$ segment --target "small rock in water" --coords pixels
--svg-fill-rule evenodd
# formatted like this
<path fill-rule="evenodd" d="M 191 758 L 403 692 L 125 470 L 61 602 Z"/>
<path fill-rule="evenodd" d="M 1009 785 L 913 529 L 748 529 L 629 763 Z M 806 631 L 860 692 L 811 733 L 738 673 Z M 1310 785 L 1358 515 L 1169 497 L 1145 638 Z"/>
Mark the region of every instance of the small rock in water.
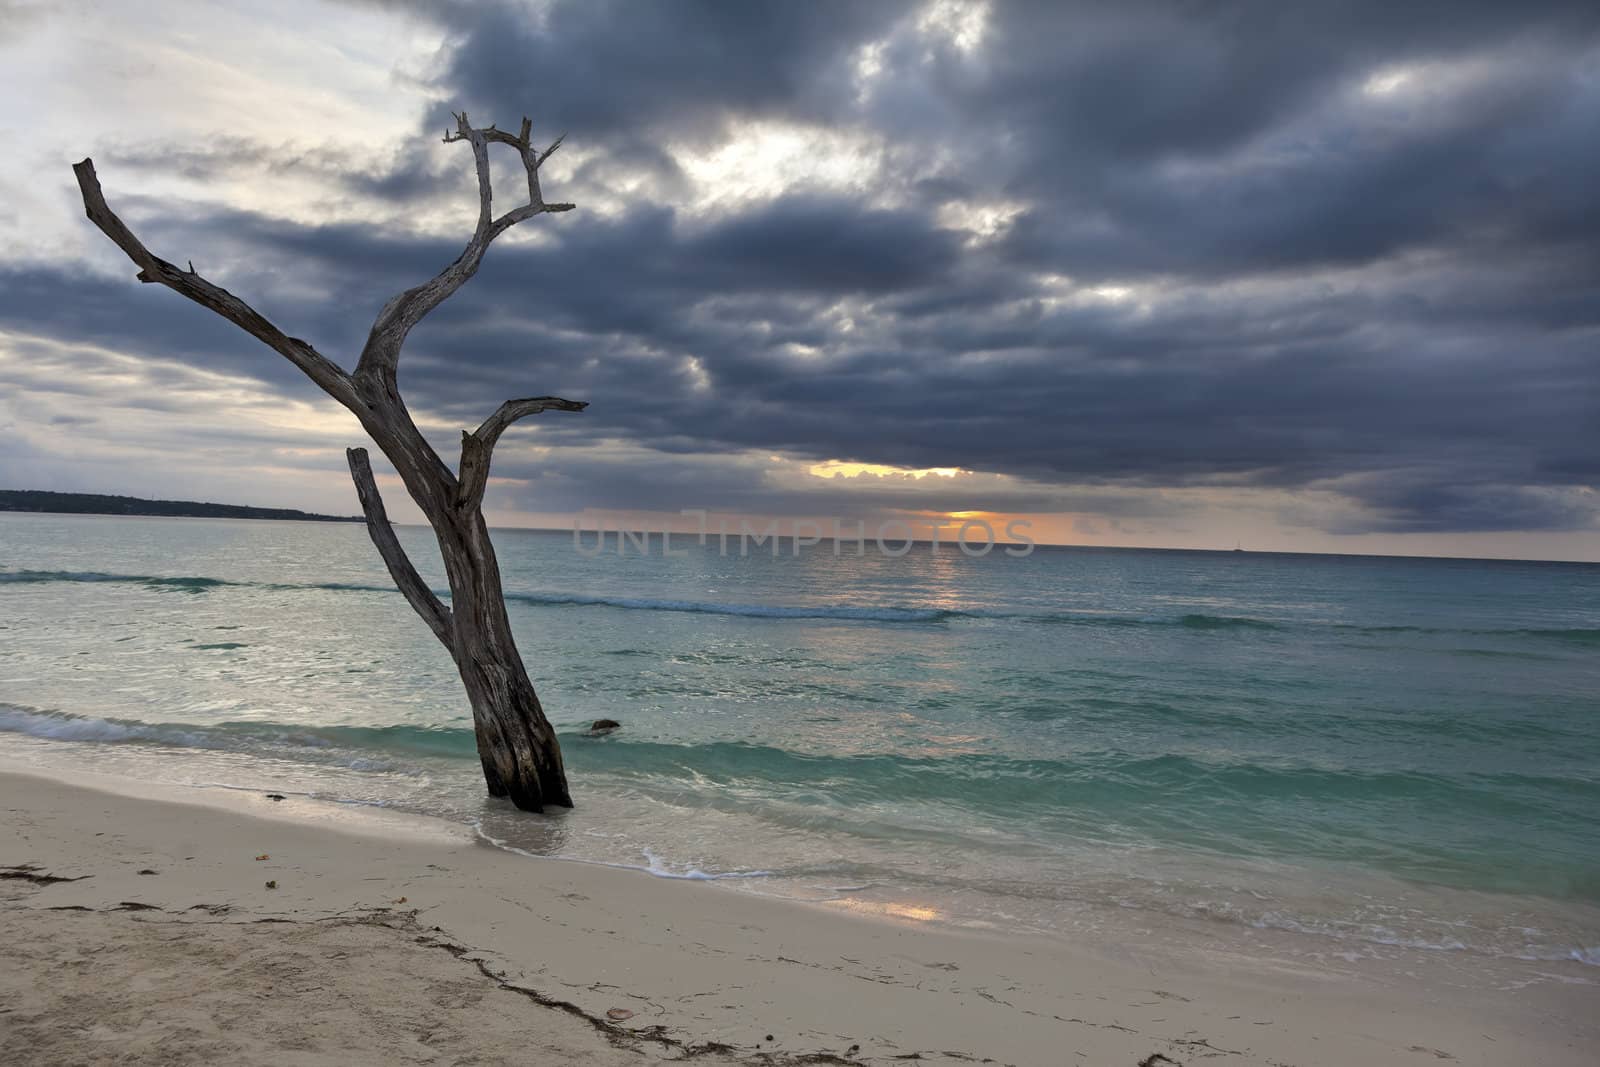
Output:
<path fill-rule="evenodd" d="M 609 719 L 599 719 L 594 721 L 587 732 L 588 736 L 604 736 L 620 728 L 620 722 Z"/>

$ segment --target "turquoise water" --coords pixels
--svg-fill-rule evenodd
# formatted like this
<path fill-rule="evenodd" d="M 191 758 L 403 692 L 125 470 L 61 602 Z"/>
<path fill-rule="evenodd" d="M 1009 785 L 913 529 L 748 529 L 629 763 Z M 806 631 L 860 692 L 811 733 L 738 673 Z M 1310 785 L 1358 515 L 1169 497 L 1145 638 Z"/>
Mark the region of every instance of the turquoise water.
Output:
<path fill-rule="evenodd" d="M 563 740 L 578 809 L 549 819 L 525 816 L 482 796 L 467 709 L 448 659 L 394 591 L 359 525 L 0 515 L 0 754 L 200 784 L 276 789 L 435 814 L 476 826 L 486 839 L 524 851 L 730 881 L 743 888 L 996 927 L 1071 932 L 1127 912 L 1290 932 L 1359 953 L 1402 945 L 1464 954 L 1600 963 L 1600 565 L 1041 548 L 1026 558 L 917 549 L 898 559 L 819 545 L 797 556 L 723 555 L 683 539 L 683 558 L 578 554 L 571 535 L 507 530 L 497 535 L 517 639 Z M 426 529 L 401 534 L 432 584 L 443 588 Z M 578 736 L 599 716 L 626 724 L 609 739 Z"/>

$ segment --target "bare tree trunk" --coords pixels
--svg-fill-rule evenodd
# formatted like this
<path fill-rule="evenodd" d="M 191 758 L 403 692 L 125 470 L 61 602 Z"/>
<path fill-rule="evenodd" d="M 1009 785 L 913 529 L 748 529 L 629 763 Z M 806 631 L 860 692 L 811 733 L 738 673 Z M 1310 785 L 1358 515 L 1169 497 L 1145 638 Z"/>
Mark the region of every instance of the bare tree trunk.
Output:
<path fill-rule="evenodd" d="M 545 803 L 571 807 L 559 745 L 515 645 L 504 602 L 496 558 L 481 511 L 476 508 L 452 527 L 448 539 L 440 527 L 440 543 L 450 577 L 456 622 L 457 667 L 473 708 L 480 757 L 490 795 L 509 796 L 518 807 L 539 811 Z"/>
<path fill-rule="evenodd" d="M 445 142 L 467 141 L 473 150 L 480 195 L 479 223 L 461 256 L 436 277 L 393 298 L 380 311 L 354 372 L 347 372 L 300 339 L 287 336 L 243 301 L 189 269 L 185 271 L 151 254 L 106 204 L 91 159 L 74 165 L 88 217 L 139 266 L 139 281 L 161 283 L 230 320 L 286 357 L 355 415 L 390 461 L 435 532 L 450 587 L 449 607 L 420 578 L 392 530 L 364 448 L 349 449 L 347 458 L 371 537 L 398 588 L 453 658 L 472 706 L 479 756 L 490 795 L 509 797 L 521 810 L 542 811 L 546 805 L 572 806 L 558 742 L 515 645 L 506 610 L 498 565 L 481 508 L 494 445 L 513 421 L 547 410 L 582 411 L 587 404 L 551 396 L 507 401 L 475 431 L 463 432 L 460 467 L 453 473 L 416 427 L 397 389 L 399 352 L 410 329 L 474 275 L 491 241 L 507 229 L 538 214 L 571 210 L 572 204 L 546 204 L 540 191 L 538 169 L 561 141 L 538 153 L 531 145 L 531 123 L 525 117 L 519 134 L 471 126 L 463 113 Z M 528 203 L 494 217 L 487 150 L 491 142 L 515 148 L 527 173 Z"/>

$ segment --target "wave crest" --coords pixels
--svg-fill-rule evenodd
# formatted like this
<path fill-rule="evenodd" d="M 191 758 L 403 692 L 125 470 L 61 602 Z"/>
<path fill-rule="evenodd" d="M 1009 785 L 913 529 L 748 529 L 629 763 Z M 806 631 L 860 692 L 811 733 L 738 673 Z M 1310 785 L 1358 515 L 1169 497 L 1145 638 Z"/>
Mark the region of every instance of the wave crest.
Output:
<path fill-rule="evenodd" d="M 1174 617 L 1134 616 L 1092 612 L 1029 612 L 871 604 L 835 604 L 789 605 L 650 598 L 546 591 L 507 591 L 505 599 L 543 608 L 580 607 L 672 612 L 780 620 L 801 620 L 930 625 L 966 620 L 1094 627 L 1179 627 L 1195 631 L 1271 632 L 1298 628 L 1325 629 L 1368 634 L 1456 635 L 1558 642 L 1588 646 L 1600 645 L 1600 628 L 1474 628 L 1413 625 L 1370 625 L 1308 621 L 1276 621 L 1251 617 L 1189 613 Z M 81 583 L 119 583 L 198 594 L 222 587 L 248 587 L 290 591 L 297 590 L 396 594 L 392 586 L 337 582 L 295 583 L 237 581 L 203 576 L 130 575 L 90 571 L 14 571 L 0 571 L 0 584 Z M 448 601 L 449 591 L 441 588 L 434 592 Z"/>

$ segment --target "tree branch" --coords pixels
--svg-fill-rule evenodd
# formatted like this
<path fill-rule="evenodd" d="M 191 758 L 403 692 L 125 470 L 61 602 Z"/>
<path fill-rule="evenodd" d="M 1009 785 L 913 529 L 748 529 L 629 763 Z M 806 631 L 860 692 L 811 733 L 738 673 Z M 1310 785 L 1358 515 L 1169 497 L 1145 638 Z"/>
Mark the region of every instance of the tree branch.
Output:
<path fill-rule="evenodd" d="M 91 158 L 73 165 L 88 218 L 141 269 L 137 277 L 141 282 L 162 284 L 234 323 L 290 360 L 328 394 L 353 410 L 359 402 L 350 375 L 303 340 L 290 337 L 238 297 L 198 275 L 190 262 L 187 272 L 152 254 L 107 205 Z"/>
<path fill-rule="evenodd" d="M 434 278 L 391 299 L 379 313 L 357 365 L 355 376 L 391 379 L 395 375 L 401 346 L 412 328 L 475 274 L 491 242 L 507 229 L 538 214 L 570 211 L 574 204 L 544 202 L 537 172 L 544 162 L 560 146 L 560 138 L 541 153 L 531 144 L 531 120 L 524 118 L 517 136 L 491 127 L 473 129 L 465 112 L 456 115 L 457 129 L 444 135 L 444 143 L 467 141 L 472 148 L 479 191 L 479 217 L 473 234 L 461 255 Z M 493 214 L 493 195 L 488 153 L 490 143 L 506 144 L 516 149 L 527 173 L 528 202 L 496 218 Z"/>
<path fill-rule="evenodd" d="M 547 410 L 581 412 L 588 406 L 587 402 L 572 401 L 556 397 L 539 397 L 508 400 L 474 432 L 463 431 L 462 450 L 457 487 L 456 506 L 469 508 L 480 505 L 486 487 L 493 448 L 504 431 L 517 420 Z"/>
<path fill-rule="evenodd" d="M 370 537 L 381 555 L 395 584 L 445 647 L 454 654 L 454 635 L 452 614 L 419 576 L 399 542 L 389 521 L 371 469 L 367 451 L 361 448 L 347 449 L 347 459 L 365 516 Z"/>

